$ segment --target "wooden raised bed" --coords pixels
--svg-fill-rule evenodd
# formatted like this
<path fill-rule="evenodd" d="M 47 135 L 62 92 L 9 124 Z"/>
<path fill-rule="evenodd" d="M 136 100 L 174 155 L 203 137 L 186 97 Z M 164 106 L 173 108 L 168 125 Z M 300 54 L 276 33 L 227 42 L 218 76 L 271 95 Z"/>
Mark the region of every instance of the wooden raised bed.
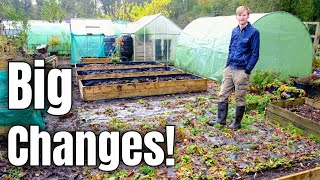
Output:
<path fill-rule="evenodd" d="M 50 56 L 46 58 L 45 59 L 45 63 L 48 68 L 48 64 L 49 66 L 49 68 L 57 68 L 58 64 L 58 57 L 55 55 L 51 56 Z"/>
<path fill-rule="evenodd" d="M 302 129 L 307 134 L 312 134 L 316 135 L 320 137 L 320 124 L 314 121 L 301 116 L 294 113 L 284 108 L 289 107 L 305 104 L 307 104 L 315 108 L 320 109 L 320 102 L 317 102 L 308 98 L 302 98 L 304 99 L 299 99 L 282 101 L 278 101 L 269 103 L 266 107 L 266 117 L 276 121 L 283 125 L 293 124 L 294 125 Z"/>
<path fill-rule="evenodd" d="M 184 73 L 183 71 L 172 67 L 151 67 L 149 68 L 137 68 L 119 69 L 99 70 L 98 70 L 76 71 L 76 79 L 78 84 L 79 80 L 86 79 L 95 79 L 114 78 L 128 77 L 137 76 L 148 76 L 155 75 L 176 74 L 180 74 Z"/>
<path fill-rule="evenodd" d="M 102 63 L 84 64 L 75 64 L 75 67 L 76 71 L 85 70 L 102 70 L 111 69 L 130 68 L 140 68 L 159 67 L 164 67 L 164 65 L 154 61 L 146 61 L 144 62 L 127 62 L 109 63 Z"/>
<path fill-rule="evenodd" d="M 107 63 L 111 62 L 109 57 L 81 57 L 80 59 L 80 63 L 82 64 L 99 63 Z"/>
<path fill-rule="evenodd" d="M 126 98 L 130 97 L 159 95 L 179 93 L 192 92 L 207 91 L 207 79 L 196 76 L 189 74 L 173 74 L 171 75 L 145 76 L 137 77 L 111 78 L 106 79 L 84 80 L 80 80 L 79 85 L 81 97 L 85 101 L 105 99 Z"/>
<path fill-rule="evenodd" d="M 319 167 L 312 169 L 297 173 L 289 175 L 280 178 L 274 179 L 277 180 L 318 180 L 320 176 L 320 167 Z"/>

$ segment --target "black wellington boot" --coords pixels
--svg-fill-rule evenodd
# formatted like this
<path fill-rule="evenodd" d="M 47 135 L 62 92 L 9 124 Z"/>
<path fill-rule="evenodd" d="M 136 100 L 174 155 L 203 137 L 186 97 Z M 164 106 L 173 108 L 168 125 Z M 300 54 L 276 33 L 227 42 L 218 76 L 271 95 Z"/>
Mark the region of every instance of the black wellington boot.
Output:
<path fill-rule="evenodd" d="M 219 102 L 218 105 L 218 116 L 216 120 L 214 121 L 209 121 L 207 124 L 211 126 L 214 126 L 214 124 L 219 123 L 222 125 L 226 125 L 226 120 L 228 109 L 228 103 L 224 102 Z"/>
<path fill-rule="evenodd" d="M 229 127 L 229 128 L 234 129 L 240 129 L 241 127 L 241 121 L 243 117 L 245 110 L 245 106 L 237 106 L 236 109 L 236 115 L 235 120 Z"/>

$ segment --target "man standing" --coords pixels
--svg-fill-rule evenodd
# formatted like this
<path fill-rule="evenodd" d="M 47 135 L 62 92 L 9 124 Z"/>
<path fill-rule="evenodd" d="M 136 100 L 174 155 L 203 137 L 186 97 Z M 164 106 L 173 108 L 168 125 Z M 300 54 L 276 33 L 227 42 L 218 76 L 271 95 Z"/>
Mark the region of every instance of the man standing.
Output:
<path fill-rule="evenodd" d="M 239 25 L 233 29 L 231 39 L 229 46 L 229 51 L 227 63 L 223 75 L 223 81 L 220 92 L 218 98 L 219 101 L 218 106 L 218 118 L 214 121 L 209 121 L 208 124 L 213 125 L 219 123 L 222 125 L 226 125 L 226 120 L 228 109 L 228 98 L 233 89 L 235 89 L 236 106 L 236 113 L 235 120 L 230 126 L 230 128 L 235 129 L 241 128 L 241 121 L 243 117 L 245 111 L 246 99 L 246 94 L 248 89 L 249 79 L 249 75 L 256 64 L 259 58 L 259 50 L 260 38 L 259 31 L 252 26 L 248 21 L 250 10 L 247 6 L 241 6 L 236 9 L 236 18 Z"/>

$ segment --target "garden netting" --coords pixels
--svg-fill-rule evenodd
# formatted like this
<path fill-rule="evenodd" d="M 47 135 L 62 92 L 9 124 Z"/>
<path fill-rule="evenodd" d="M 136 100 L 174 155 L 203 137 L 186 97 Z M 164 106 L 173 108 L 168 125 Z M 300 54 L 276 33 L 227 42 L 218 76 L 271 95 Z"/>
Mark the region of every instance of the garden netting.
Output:
<path fill-rule="evenodd" d="M 38 125 L 42 131 L 45 127 L 45 122 L 40 110 L 34 110 L 32 106 L 26 109 L 22 110 L 9 110 L 8 107 L 8 71 L 6 70 L 0 70 L 0 126 L 10 126 L 21 125 L 25 126 L 32 125 Z"/>

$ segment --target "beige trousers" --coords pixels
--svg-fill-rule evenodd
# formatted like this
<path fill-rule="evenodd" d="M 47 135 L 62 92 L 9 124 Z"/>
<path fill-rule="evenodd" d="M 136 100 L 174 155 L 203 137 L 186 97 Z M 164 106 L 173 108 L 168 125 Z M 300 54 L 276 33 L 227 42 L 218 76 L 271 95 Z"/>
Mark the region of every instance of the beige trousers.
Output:
<path fill-rule="evenodd" d="M 227 67 L 224 72 L 223 75 L 223 83 L 222 83 L 220 92 L 218 98 L 220 103 L 221 102 L 228 102 L 228 98 L 230 95 L 233 89 L 235 90 L 235 95 L 236 105 L 239 106 L 245 106 L 246 104 L 246 94 L 248 90 L 249 86 L 249 75 L 245 73 L 245 70 L 242 70 L 232 69 L 229 67 Z"/>

